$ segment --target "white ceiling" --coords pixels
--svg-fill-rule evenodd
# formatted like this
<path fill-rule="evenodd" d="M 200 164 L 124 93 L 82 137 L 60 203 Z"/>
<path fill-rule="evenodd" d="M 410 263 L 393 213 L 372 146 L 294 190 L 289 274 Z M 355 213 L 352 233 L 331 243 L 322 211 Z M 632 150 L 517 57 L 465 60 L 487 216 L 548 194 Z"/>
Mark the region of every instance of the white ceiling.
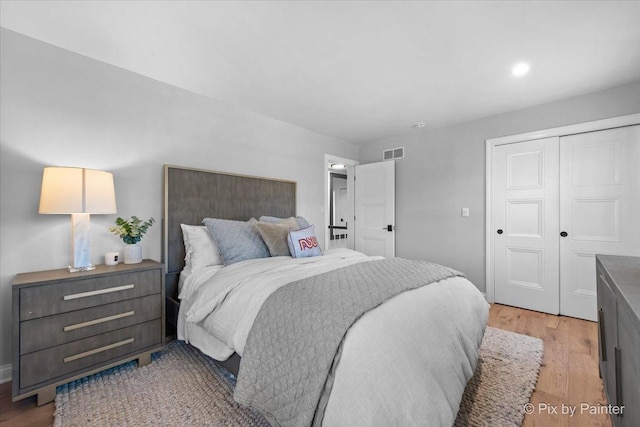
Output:
<path fill-rule="evenodd" d="M 256 2 L 170 1 L 1 1 L 0 6 L 0 26 L 116 66 L 283 121 L 350 142 L 362 143 L 411 131 L 413 125 L 424 121 L 429 128 L 454 124 L 640 80 L 640 2 L 634 1 L 506 1 L 444 2 L 365 1 L 353 2 L 323 1 L 260 1 Z M 531 63 L 531 73 L 522 79 L 510 75 L 511 66 L 522 59 Z"/>

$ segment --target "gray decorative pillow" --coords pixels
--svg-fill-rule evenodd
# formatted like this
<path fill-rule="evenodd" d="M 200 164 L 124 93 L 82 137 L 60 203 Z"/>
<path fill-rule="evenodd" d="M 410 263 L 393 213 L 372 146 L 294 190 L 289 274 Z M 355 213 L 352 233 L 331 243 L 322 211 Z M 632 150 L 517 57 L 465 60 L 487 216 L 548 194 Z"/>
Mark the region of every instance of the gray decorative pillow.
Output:
<path fill-rule="evenodd" d="M 265 258 L 270 256 L 269 250 L 259 233 L 254 225 L 255 222 L 248 222 L 228 220 L 213 218 L 205 218 L 203 222 L 213 236 L 222 254 L 225 266 L 246 260 L 260 258 Z"/>
<path fill-rule="evenodd" d="M 300 216 L 287 218 L 282 218 L 270 216 L 261 216 L 259 219 L 260 222 L 271 223 L 280 223 L 288 219 L 289 219 L 293 218 L 297 222 L 298 226 L 300 229 L 304 228 L 309 227 L 310 224 L 308 222 L 305 218 Z"/>
<path fill-rule="evenodd" d="M 287 239 L 290 231 L 299 229 L 298 224 L 294 218 L 289 218 L 279 223 L 272 223 L 258 222 L 254 223 L 257 229 L 268 248 L 272 257 L 279 256 L 290 256 L 291 254 L 289 250 Z"/>

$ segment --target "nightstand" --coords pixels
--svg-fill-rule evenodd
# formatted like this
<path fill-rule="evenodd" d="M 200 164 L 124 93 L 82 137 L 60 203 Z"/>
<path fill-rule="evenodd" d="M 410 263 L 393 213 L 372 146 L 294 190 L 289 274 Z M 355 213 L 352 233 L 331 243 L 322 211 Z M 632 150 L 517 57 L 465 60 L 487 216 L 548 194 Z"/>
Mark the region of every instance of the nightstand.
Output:
<path fill-rule="evenodd" d="M 14 401 L 36 394 L 40 405 L 54 400 L 56 386 L 138 358 L 139 366 L 150 363 L 150 354 L 161 349 L 164 341 L 165 316 L 164 265 L 149 259 L 137 264 L 121 264 L 114 266 L 97 265 L 95 270 L 71 273 L 64 269 L 18 274 L 13 281 L 13 340 L 12 393 Z"/>

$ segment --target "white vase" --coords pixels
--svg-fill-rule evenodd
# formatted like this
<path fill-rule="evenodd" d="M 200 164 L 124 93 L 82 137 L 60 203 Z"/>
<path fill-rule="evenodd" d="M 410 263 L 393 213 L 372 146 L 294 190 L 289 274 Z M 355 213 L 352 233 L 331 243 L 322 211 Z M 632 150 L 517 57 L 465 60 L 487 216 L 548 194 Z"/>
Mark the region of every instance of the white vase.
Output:
<path fill-rule="evenodd" d="M 124 248 L 124 264 L 134 264 L 142 262 L 142 249 L 141 245 L 137 244 L 126 244 Z"/>

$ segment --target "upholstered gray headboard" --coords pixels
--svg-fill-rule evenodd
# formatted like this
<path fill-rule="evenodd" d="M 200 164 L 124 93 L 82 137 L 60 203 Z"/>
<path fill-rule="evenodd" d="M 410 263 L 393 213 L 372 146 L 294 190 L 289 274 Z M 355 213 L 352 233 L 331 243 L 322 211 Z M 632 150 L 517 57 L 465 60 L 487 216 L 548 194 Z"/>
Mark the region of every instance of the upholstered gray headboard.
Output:
<path fill-rule="evenodd" d="M 296 216 L 296 182 L 189 168 L 165 165 L 164 170 L 164 249 L 163 254 L 168 282 L 177 281 L 177 275 L 183 269 L 185 253 L 180 224 L 199 225 L 204 218 L 208 217 L 246 221 L 252 217 L 258 218 L 263 215 L 282 217 Z M 173 285 L 168 283 L 167 296 L 174 295 L 175 290 L 168 287 Z"/>

